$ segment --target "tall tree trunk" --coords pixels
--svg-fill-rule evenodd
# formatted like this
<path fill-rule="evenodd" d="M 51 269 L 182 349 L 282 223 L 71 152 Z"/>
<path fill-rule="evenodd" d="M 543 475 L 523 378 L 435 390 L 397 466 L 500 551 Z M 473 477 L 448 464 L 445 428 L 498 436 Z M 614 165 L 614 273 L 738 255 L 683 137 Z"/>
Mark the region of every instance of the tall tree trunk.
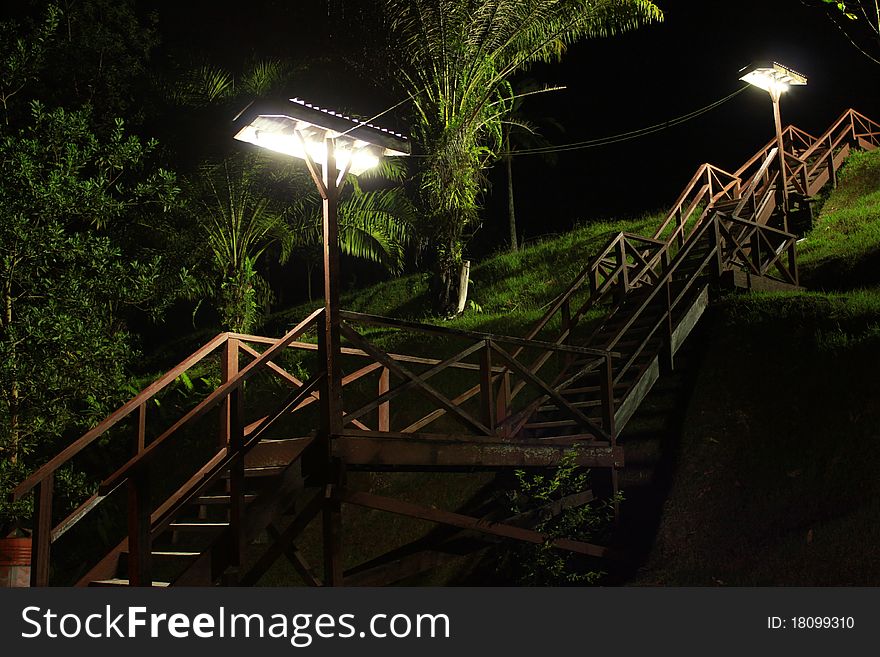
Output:
<path fill-rule="evenodd" d="M 445 250 L 438 255 L 431 287 L 435 306 L 435 311 L 443 315 L 451 315 L 456 313 L 459 295 L 460 274 L 462 263 L 460 255 L 460 249 L 459 240 L 453 236 L 447 236 Z"/>
<path fill-rule="evenodd" d="M 506 157 L 505 155 L 507 178 L 508 206 L 510 241 L 510 250 L 516 252 L 518 248 L 515 213 L 514 190 L 512 171 L 512 158 L 510 148 L 510 133 L 508 127 L 506 135 Z"/>

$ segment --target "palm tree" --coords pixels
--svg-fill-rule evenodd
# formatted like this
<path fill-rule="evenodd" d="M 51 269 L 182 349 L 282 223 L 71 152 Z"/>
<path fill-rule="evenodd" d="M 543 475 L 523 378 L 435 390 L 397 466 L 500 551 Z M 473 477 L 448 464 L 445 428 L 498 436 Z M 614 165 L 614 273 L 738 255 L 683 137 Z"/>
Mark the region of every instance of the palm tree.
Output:
<path fill-rule="evenodd" d="M 478 217 L 483 171 L 496 160 L 503 145 L 503 119 L 510 113 L 515 96 L 510 83 L 511 76 L 539 62 L 551 62 L 560 59 L 567 45 L 581 39 L 620 32 L 662 18 L 662 12 L 651 2 L 643 0 L 381 0 L 394 46 L 396 76 L 412 98 L 416 124 L 414 132 L 426 154 L 420 182 L 421 195 L 433 229 L 432 242 L 436 250 L 435 292 L 441 310 L 448 311 L 456 306 L 458 273 L 462 258 L 462 236 Z"/>
<path fill-rule="evenodd" d="M 188 185 L 190 223 L 194 226 L 193 268 L 184 273 L 184 287 L 188 296 L 195 301 L 213 300 L 224 327 L 237 332 L 247 332 L 253 329 L 272 298 L 271 288 L 259 272 L 258 262 L 271 246 L 280 246 L 280 262 L 286 262 L 291 255 L 322 243 L 320 205 L 311 182 L 305 174 L 292 168 L 279 168 L 277 162 L 242 156 L 224 159 L 220 164 L 204 164 Z M 341 252 L 350 256 L 377 262 L 394 274 L 402 269 L 407 245 L 411 236 L 413 209 L 398 187 L 365 192 L 353 181 L 352 191 L 339 205 L 339 235 Z M 380 171 L 393 178 L 396 174 L 392 166 Z M 306 260 L 307 267 L 314 265 Z"/>

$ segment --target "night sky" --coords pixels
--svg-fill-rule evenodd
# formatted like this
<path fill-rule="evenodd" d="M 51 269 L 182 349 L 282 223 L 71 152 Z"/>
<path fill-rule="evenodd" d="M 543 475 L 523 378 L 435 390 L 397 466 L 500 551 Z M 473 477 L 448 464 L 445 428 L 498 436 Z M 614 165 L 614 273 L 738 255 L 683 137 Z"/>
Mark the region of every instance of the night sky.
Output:
<path fill-rule="evenodd" d="M 855 51 L 820 10 L 806 6 L 799 0 L 742 0 L 733 3 L 686 0 L 660 0 L 656 3 L 665 11 L 666 22 L 613 38 L 584 42 L 571 48 L 561 64 L 539 67 L 530 74 L 543 83 L 563 85 L 568 89 L 527 101 L 523 110 L 535 123 L 550 115 L 565 129 L 546 128 L 543 135 L 554 144 L 604 137 L 653 125 L 701 108 L 739 89 L 738 70 L 755 60 L 774 59 L 808 76 L 809 86 L 793 90 L 783 98 L 783 120 L 818 136 L 850 105 L 872 117 L 880 116 L 877 84 L 880 68 Z M 520 230 L 527 237 L 569 229 L 576 221 L 633 214 L 670 207 L 700 163 L 707 161 L 733 171 L 773 136 L 771 105 L 767 93 L 751 88 L 719 108 L 692 121 L 644 138 L 615 145 L 559 154 L 554 164 L 535 156 L 521 156 L 514 162 Z M 219 2 L 159 2 L 162 29 L 167 45 L 201 49 L 232 68 L 248 55 L 293 55 L 305 61 L 329 53 L 300 77 L 301 85 L 289 93 L 368 114 L 376 113 L 400 100 L 386 81 L 368 76 L 339 60 L 356 58 L 362 44 L 353 43 L 344 26 L 359 10 L 356 2 L 336 0 L 256 0 L 227 9 Z M 491 176 L 482 235 L 472 243 L 473 256 L 495 248 L 506 232 L 506 189 L 500 166 Z M 391 117 L 391 126 L 406 130 L 404 110 Z"/>

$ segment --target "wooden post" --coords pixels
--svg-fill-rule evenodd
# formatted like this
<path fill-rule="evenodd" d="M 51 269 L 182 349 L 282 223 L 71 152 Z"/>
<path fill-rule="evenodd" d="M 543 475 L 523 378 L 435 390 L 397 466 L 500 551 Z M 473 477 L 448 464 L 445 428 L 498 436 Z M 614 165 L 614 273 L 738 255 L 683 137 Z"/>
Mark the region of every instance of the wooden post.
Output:
<path fill-rule="evenodd" d="M 464 310 L 467 302 L 468 294 L 470 263 L 469 259 L 462 262 L 460 274 L 457 308 L 457 314 L 461 314 Z"/>
<path fill-rule="evenodd" d="M 796 240 L 793 239 L 788 251 L 788 259 L 789 271 L 791 275 L 793 284 L 797 286 L 799 283 L 799 277 L 797 263 L 797 256 L 796 252 L 797 248 Z"/>
<path fill-rule="evenodd" d="M 562 304 L 561 309 L 561 326 L 562 332 L 569 332 L 563 341 L 563 344 L 567 344 L 571 341 L 571 337 L 570 333 L 572 328 L 571 321 L 570 299 L 566 298 Z"/>
<path fill-rule="evenodd" d="M 149 474 L 145 467 L 139 467 L 129 478 L 127 486 L 128 490 L 128 574 L 130 586 L 152 586 L 151 571 L 151 510 L 149 490 Z"/>
<path fill-rule="evenodd" d="M 344 465 L 339 459 L 335 459 L 331 465 L 330 483 L 325 487 L 325 498 L 322 513 L 322 526 L 324 549 L 324 582 L 326 586 L 340 586 L 344 585 L 343 572 L 342 549 L 342 524 L 341 503 L 337 494 L 344 486 Z"/>
<path fill-rule="evenodd" d="M 32 545 L 30 583 L 32 587 L 48 586 L 49 582 L 51 536 L 52 524 L 52 505 L 54 478 L 54 473 L 50 473 L 34 489 L 34 525 L 32 537 Z"/>
<path fill-rule="evenodd" d="M 675 218 L 676 216 L 677 236 L 678 248 L 679 250 L 683 247 L 684 243 L 683 215 L 682 207 L 683 206 L 679 205 L 676 211 Z"/>
<path fill-rule="evenodd" d="M 238 374 L 239 346 L 239 340 L 232 338 L 227 338 L 223 348 L 223 353 L 221 363 L 221 383 L 225 383 L 236 376 Z M 218 448 L 226 447 L 229 443 L 230 437 L 230 419 L 232 399 L 230 395 L 221 405 L 220 418 L 220 425 L 218 439 Z"/>
<path fill-rule="evenodd" d="M 229 395 L 230 407 L 230 430 L 229 453 L 234 457 L 230 464 L 229 481 L 230 509 L 229 508 L 230 548 L 230 559 L 233 569 L 237 569 L 241 564 L 245 546 L 244 519 L 244 487 L 245 483 L 244 468 L 244 456 L 242 451 L 244 444 L 244 415 L 243 390 L 239 387 L 232 390 Z"/>
<path fill-rule="evenodd" d="M 715 263 L 716 277 L 721 278 L 724 268 L 720 228 L 720 220 L 716 212 L 713 218 L 713 226 L 714 244 L 716 251 Z"/>
<path fill-rule="evenodd" d="M 146 424 L 147 403 L 145 402 L 138 407 L 138 426 L 136 448 L 136 452 L 139 454 L 143 452 L 145 448 Z"/>
<path fill-rule="evenodd" d="M 379 405 L 378 410 L 378 431 L 382 432 L 386 432 L 390 431 L 390 402 L 386 401 Z M 378 391 L 379 397 L 390 390 L 390 370 L 386 367 L 382 367 L 380 371 Z"/>
<path fill-rule="evenodd" d="M 505 369 L 500 378 L 499 392 L 496 398 L 496 426 L 503 426 L 503 437 L 509 437 L 510 428 L 510 424 L 503 424 L 508 417 L 509 412 L 508 407 L 510 400 L 510 371 Z"/>
<path fill-rule="evenodd" d="M 666 310 L 665 316 L 666 332 L 666 337 L 662 360 L 668 372 L 674 371 L 674 360 L 672 338 L 673 333 L 672 320 L 672 303 L 671 280 L 668 278 L 665 284 Z"/>
<path fill-rule="evenodd" d="M 780 90 L 773 90 L 770 93 L 773 104 L 774 120 L 776 132 L 780 173 L 780 181 L 778 190 L 779 196 L 779 204 L 783 211 L 783 230 L 788 232 L 788 223 L 789 205 L 787 185 L 788 181 L 786 170 L 785 155 L 780 110 Z"/>
<path fill-rule="evenodd" d="M 495 403 L 492 376 L 491 341 L 485 339 L 483 348 L 480 352 L 480 399 L 481 419 L 484 425 L 494 432 L 495 428 Z"/>
<path fill-rule="evenodd" d="M 757 229 L 752 236 L 750 246 L 752 263 L 759 277 L 763 275 L 761 258 L 760 239 L 760 229 Z"/>
<path fill-rule="evenodd" d="M 606 355 L 604 365 L 601 372 L 600 385 L 602 397 L 602 415 L 603 429 L 611 436 L 611 446 L 616 446 L 615 410 L 613 372 L 613 365 L 611 355 Z"/>
<path fill-rule="evenodd" d="M 833 143 L 831 135 L 829 135 L 828 140 L 828 154 L 827 152 L 828 162 L 829 180 L 833 188 L 837 188 L 837 177 L 834 162 Z"/>
<path fill-rule="evenodd" d="M 628 269 L 626 257 L 625 242 L 626 241 L 619 237 L 618 242 L 617 255 L 621 264 L 621 286 L 618 290 L 619 296 L 618 300 L 629 291 Z"/>

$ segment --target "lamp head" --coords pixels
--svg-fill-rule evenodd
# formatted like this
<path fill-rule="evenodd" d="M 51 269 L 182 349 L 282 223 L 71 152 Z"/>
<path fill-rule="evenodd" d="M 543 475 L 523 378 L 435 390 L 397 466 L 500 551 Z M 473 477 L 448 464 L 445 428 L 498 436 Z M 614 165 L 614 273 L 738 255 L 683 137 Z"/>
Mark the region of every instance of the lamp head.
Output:
<path fill-rule="evenodd" d="M 284 101 L 272 101 L 249 104 L 233 121 L 236 130 L 235 139 L 290 156 L 305 159 L 307 153 L 317 163 L 325 163 L 327 138 L 335 139 L 335 155 L 338 168 L 343 169 L 348 166 L 350 174 L 357 175 L 377 165 L 382 156 L 405 156 L 411 153 L 411 144 L 403 135 L 375 125 L 357 120 L 326 108 L 320 108 L 297 98 Z"/>
<path fill-rule="evenodd" d="M 760 88 L 777 97 L 792 86 L 802 86 L 807 84 L 807 78 L 801 74 L 776 62 L 767 64 L 751 65 L 740 70 L 741 80 Z"/>

